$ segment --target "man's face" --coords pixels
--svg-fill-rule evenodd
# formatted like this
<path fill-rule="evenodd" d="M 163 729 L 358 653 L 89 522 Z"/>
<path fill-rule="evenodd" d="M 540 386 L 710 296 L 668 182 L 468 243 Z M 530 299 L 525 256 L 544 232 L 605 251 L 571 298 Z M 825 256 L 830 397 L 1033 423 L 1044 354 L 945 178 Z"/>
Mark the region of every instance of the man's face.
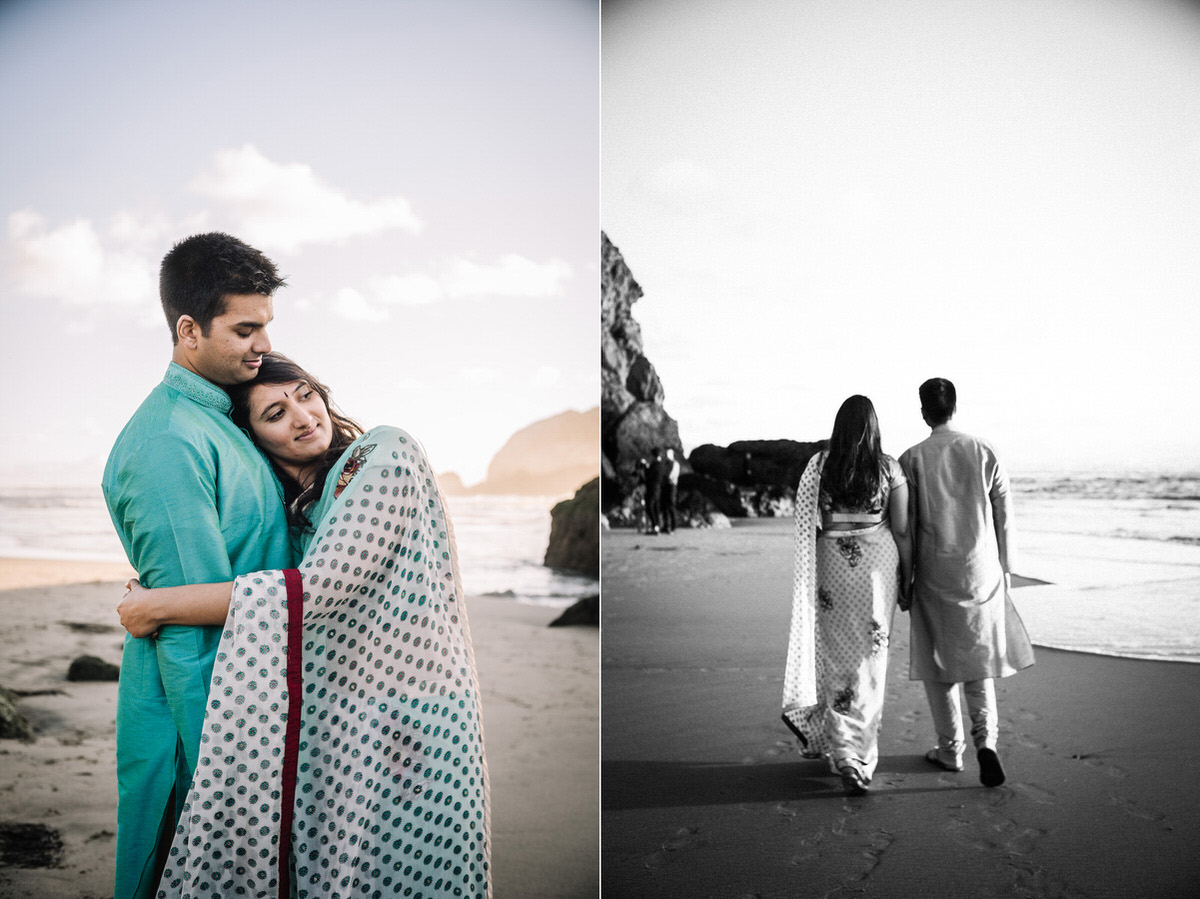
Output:
<path fill-rule="evenodd" d="M 256 377 L 263 355 L 272 349 L 266 328 L 273 317 L 272 297 L 259 294 L 226 295 L 224 313 L 212 320 L 207 337 L 197 331 L 197 345 L 190 355 L 194 370 L 208 381 L 225 386 L 246 382 Z"/>

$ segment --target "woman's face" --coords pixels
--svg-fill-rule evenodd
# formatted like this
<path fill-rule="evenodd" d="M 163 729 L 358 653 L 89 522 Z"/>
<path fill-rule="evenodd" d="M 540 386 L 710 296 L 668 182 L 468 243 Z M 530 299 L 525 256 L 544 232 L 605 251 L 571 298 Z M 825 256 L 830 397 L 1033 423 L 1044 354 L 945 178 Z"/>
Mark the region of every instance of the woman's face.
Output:
<path fill-rule="evenodd" d="M 255 385 L 249 392 L 250 426 L 256 441 L 265 453 L 294 475 L 309 464 L 318 461 L 331 444 L 332 432 L 328 410 L 320 395 L 304 380 L 289 383 Z"/>

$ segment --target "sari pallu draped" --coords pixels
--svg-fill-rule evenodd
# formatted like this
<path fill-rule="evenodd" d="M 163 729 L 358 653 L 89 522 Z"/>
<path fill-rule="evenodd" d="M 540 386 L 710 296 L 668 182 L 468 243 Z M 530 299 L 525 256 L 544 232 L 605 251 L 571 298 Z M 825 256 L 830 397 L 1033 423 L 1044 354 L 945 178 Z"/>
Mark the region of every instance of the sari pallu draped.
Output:
<path fill-rule="evenodd" d="M 160 897 L 259 895 L 328 896 L 490 897 L 490 803 L 479 715 L 479 696 L 451 526 L 431 469 L 417 441 L 396 428 L 376 428 L 355 442 L 332 469 L 317 507 L 309 513 L 315 528 L 299 568 L 304 590 L 303 620 L 298 632 L 302 674 L 294 778 L 291 829 L 284 834 L 285 738 L 289 722 L 287 648 L 292 638 L 282 572 L 261 572 L 237 580 L 214 674 L 197 772 L 160 886 Z"/>
<path fill-rule="evenodd" d="M 886 522 L 854 530 L 820 531 L 819 485 L 824 453 L 809 461 L 797 491 L 795 564 L 792 613 L 783 702 L 783 721 L 802 741 L 806 758 L 826 757 L 835 774 L 840 764 L 852 761 L 869 781 L 878 762 L 878 734 L 885 692 L 888 641 L 899 589 L 897 548 Z"/>

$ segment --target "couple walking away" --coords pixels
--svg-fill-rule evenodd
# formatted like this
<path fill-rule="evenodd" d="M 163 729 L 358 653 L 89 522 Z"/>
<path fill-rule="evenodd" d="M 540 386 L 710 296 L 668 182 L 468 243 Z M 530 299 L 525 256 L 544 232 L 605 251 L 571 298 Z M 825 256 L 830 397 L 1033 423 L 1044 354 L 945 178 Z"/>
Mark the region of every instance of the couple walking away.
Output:
<path fill-rule="evenodd" d="M 878 762 L 878 736 L 884 701 L 888 642 L 896 606 L 911 613 L 910 678 L 924 682 L 938 744 L 924 756 L 933 767 L 962 772 L 966 740 L 956 689 L 961 683 L 983 786 L 998 787 L 1006 778 L 997 752 L 998 718 L 994 681 L 1035 663 L 1027 633 L 1010 600 L 1013 542 L 1008 478 L 989 443 L 951 428 L 957 396 L 952 382 L 935 377 L 920 386 L 921 411 L 932 434 L 896 460 L 882 453 L 878 421 L 870 399 L 853 395 L 838 410 L 828 449 L 811 458 L 797 488 L 793 602 L 783 702 L 783 719 L 802 741 L 806 758 L 825 758 L 849 795 L 865 795 Z"/>
<path fill-rule="evenodd" d="M 451 525 L 430 464 L 417 440 L 396 427 L 362 428 L 332 407 L 327 387 L 271 348 L 267 334 L 280 277 L 264 254 L 225 234 L 210 232 L 181 241 L 163 258 L 159 290 L 174 346 L 166 376 L 134 414 L 113 447 L 102 483 L 110 514 L 137 576 L 118 609 L 126 629 L 117 708 L 118 823 L 115 897 L 186 896 L 490 896 L 488 791 L 476 677 Z"/>

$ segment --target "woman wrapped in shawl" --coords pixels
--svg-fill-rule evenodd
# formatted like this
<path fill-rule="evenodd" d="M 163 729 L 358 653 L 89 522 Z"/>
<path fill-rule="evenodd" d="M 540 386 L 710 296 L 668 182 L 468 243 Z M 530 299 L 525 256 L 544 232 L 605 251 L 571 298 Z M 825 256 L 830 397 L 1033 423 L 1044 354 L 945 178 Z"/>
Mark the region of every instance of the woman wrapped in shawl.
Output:
<path fill-rule="evenodd" d="M 884 700 L 888 641 L 895 608 L 911 577 L 906 481 L 897 461 L 881 452 L 879 427 L 872 402 L 864 396 L 852 396 L 843 403 L 836 416 L 829 449 L 810 459 L 797 490 L 795 514 L 796 534 L 793 604 L 783 703 L 783 720 L 802 741 L 806 757 L 825 758 L 849 795 L 865 795 L 878 760 L 878 735 Z"/>
<path fill-rule="evenodd" d="M 229 583 L 146 590 L 134 583 L 118 611 L 133 636 L 151 636 L 164 624 L 225 623 L 211 683 L 198 765 L 160 883 L 159 896 L 490 896 L 488 787 L 479 714 L 479 695 L 451 525 L 431 468 L 418 442 L 398 428 L 382 427 L 365 432 L 330 406 L 327 389 L 287 358 L 270 353 L 254 382 L 233 391 L 235 421 L 249 430 L 278 473 L 303 558 L 296 571 L 256 572 Z"/>

